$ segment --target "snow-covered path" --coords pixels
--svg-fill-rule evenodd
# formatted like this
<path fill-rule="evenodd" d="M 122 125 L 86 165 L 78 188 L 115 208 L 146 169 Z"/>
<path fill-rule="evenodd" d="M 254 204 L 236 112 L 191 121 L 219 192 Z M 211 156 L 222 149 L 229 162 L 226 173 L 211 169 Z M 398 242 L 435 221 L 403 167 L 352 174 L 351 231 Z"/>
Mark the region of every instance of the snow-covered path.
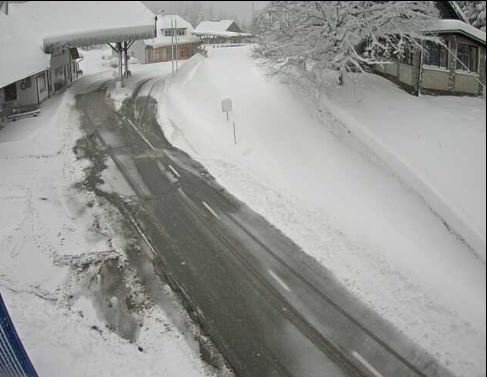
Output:
<path fill-rule="evenodd" d="M 325 123 L 319 122 L 298 97 L 282 84 L 268 79 L 249 56 L 248 48 L 211 49 L 207 59 L 198 57 L 184 67 L 169 87 L 161 88 L 159 95 L 161 124 L 169 140 L 204 164 L 224 187 L 265 217 L 332 272 L 359 298 L 419 344 L 434 354 L 440 362 L 458 375 L 485 376 L 485 264 L 479 261 L 460 240 L 450 233 L 413 190 L 409 189 L 363 146 L 347 133 L 340 123 L 331 117 Z M 234 109 L 229 123 L 221 110 L 220 100 L 232 97 Z M 233 144 L 232 121 L 236 123 L 238 145 Z"/>
<path fill-rule="evenodd" d="M 179 312 L 179 322 L 184 323 L 185 315 L 169 287 L 160 282 L 159 293 L 167 301 L 166 306 L 176 305 L 170 318 L 160 306 L 144 302 L 138 316 L 141 324 L 136 344 L 123 339 L 107 328 L 89 293 L 94 284 L 100 280 L 98 265 L 106 258 L 117 261 L 119 267 L 132 273 L 123 277 L 135 300 L 144 300 L 146 294 L 140 288 L 140 282 L 124 255 L 127 242 L 120 226 L 120 214 L 92 192 L 73 186 L 84 180 L 89 161 L 85 159 L 78 160 L 73 150 L 78 139 L 83 136 L 79 126 L 79 115 L 74 106 L 76 93 L 93 89 L 112 77 L 112 73 L 108 70 L 103 73 L 85 77 L 79 80 L 63 93 L 44 102 L 39 118 L 24 119 L 7 125 L 0 132 L 0 289 L 17 330 L 32 361 L 40 376 L 60 377 L 143 376 L 212 376 L 216 375 L 200 359 L 198 346 L 190 334 L 184 334 L 171 318 Z"/>

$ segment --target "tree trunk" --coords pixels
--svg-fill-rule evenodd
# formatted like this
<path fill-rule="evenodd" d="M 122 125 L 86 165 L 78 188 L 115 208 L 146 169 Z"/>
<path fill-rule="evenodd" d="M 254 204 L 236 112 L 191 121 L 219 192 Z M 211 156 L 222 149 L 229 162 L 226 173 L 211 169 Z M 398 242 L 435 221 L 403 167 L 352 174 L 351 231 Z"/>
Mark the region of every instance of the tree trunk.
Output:
<path fill-rule="evenodd" d="M 340 69 L 339 73 L 338 82 L 339 86 L 343 86 L 344 84 L 344 76 L 342 71 Z"/>

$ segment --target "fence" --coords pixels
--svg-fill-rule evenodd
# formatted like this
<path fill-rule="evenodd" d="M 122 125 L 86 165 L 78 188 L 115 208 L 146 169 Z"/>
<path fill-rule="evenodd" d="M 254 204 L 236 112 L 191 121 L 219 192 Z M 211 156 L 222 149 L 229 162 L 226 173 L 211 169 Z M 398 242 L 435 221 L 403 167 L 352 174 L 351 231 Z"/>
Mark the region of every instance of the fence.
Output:
<path fill-rule="evenodd" d="M 0 296 L 0 377 L 38 377 L 38 376 L 20 340 L 9 315 L 1 295 Z"/>

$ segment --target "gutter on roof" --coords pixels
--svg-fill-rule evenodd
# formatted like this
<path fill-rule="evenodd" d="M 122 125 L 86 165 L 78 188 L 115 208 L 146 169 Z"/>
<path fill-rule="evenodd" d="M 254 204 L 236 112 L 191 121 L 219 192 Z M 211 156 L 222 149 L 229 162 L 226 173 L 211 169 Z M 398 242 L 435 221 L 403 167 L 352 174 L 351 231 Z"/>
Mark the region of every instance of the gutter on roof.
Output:
<path fill-rule="evenodd" d="M 470 38 L 476 41 L 485 46 L 486 45 L 486 41 L 479 38 L 469 33 L 468 33 L 461 29 L 450 29 L 448 30 L 428 30 L 427 33 L 438 34 L 457 33 L 461 34 Z"/>
<path fill-rule="evenodd" d="M 209 32 L 201 31 L 193 31 L 192 33 L 193 35 L 202 36 L 211 36 L 227 38 L 242 37 L 249 37 L 254 36 L 250 33 L 232 32 L 225 31 L 221 32 L 214 32 L 207 31 Z"/>

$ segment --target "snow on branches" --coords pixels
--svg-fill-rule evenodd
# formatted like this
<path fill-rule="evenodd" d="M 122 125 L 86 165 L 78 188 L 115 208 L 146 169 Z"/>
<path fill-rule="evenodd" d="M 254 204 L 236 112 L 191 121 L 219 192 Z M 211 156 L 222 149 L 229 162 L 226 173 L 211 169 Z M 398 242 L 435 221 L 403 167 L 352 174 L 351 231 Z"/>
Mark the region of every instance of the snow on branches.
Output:
<path fill-rule="evenodd" d="M 328 69 L 337 70 L 341 75 L 348 70 L 363 70 L 363 66 L 384 63 L 392 55 L 400 57 L 411 48 L 421 48 L 421 41 L 432 37 L 427 37 L 420 31 L 427 29 L 439 16 L 437 9 L 432 1 L 272 1 L 255 19 L 254 32 L 258 39 L 256 54 L 271 63 L 281 71 L 289 67 L 302 68 L 308 71 L 322 71 Z"/>
<path fill-rule="evenodd" d="M 486 10 L 487 6 L 485 1 L 458 1 L 459 5 L 472 25 L 478 28 L 483 31 L 486 31 Z"/>

